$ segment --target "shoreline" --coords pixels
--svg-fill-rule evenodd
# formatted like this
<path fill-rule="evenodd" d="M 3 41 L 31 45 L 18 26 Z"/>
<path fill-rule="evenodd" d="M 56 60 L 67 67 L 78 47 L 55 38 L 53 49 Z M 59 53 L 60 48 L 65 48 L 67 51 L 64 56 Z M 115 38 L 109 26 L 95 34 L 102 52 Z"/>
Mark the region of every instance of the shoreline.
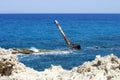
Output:
<path fill-rule="evenodd" d="M 114 55 L 113 54 L 102 57 L 100 55 L 96 56 L 96 57 L 93 61 L 89 62 L 84 62 L 82 65 L 74 67 L 74 68 L 70 70 L 66 70 L 61 67 L 62 66 L 57 66 L 51 65 L 51 67 L 47 69 L 43 70 L 45 71 L 40 71 L 40 72 L 33 69 L 25 66 L 23 63 L 19 62 L 17 56 L 14 54 L 12 54 L 11 50 L 8 49 L 8 50 L 0 48 L 0 80 L 119 80 L 120 78 L 120 59 Z"/>
<path fill-rule="evenodd" d="M 29 54 L 38 53 L 45 52 L 43 53 L 51 52 L 55 52 L 55 50 L 46 50 L 42 49 L 30 48 L 32 49 L 24 48 L 11 48 L 7 50 L 10 50 L 12 54 Z"/>

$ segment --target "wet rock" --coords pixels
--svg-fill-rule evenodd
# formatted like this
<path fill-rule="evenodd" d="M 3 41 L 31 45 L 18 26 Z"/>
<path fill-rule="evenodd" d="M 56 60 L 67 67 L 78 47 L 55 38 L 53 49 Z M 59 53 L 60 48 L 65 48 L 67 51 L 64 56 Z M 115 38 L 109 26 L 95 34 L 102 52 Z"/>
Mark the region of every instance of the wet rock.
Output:
<path fill-rule="evenodd" d="M 30 54 L 34 53 L 47 52 L 52 52 L 54 50 L 40 50 L 42 49 L 35 50 L 24 48 L 22 49 L 18 48 L 20 49 L 16 48 L 10 48 L 12 49 L 8 49 L 10 50 L 12 54 L 19 54 L 17 53 L 24 54 Z"/>
<path fill-rule="evenodd" d="M 18 53 L 29 54 L 34 53 L 34 51 L 27 49 L 18 49 L 14 48 L 13 50 L 12 48 L 12 53 L 14 54 Z"/>

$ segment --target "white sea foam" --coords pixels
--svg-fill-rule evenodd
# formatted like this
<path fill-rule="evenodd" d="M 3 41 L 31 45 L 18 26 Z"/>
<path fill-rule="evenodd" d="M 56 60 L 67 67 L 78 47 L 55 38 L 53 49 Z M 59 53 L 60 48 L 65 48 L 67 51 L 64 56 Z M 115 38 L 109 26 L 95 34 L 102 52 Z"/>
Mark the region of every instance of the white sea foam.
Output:
<path fill-rule="evenodd" d="M 60 55 L 65 54 L 69 54 L 73 53 L 73 50 L 53 50 L 49 52 L 44 52 L 34 53 L 32 54 L 36 54 L 47 55 Z"/>
<path fill-rule="evenodd" d="M 36 47 L 32 47 L 29 49 L 37 53 L 38 51 L 39 53 L 39 49 L 35 48 Z"/>
<path fill-rule="evenodd" d="M 43 50 L 43 52 L 41 49 L 38 49 L 36 47 L 32 47 L 29 49 L 35 52 L 32 54 L 37 54 L 46 55 L 50 55 L 48 54 L 54 55 L 67 54 L 73 53 L 75 50 L 67 49 L 66 50 L 62 49 L 49 50 Z M 41 50 L 41 52 L 39 52 L 40 50 Z"/>

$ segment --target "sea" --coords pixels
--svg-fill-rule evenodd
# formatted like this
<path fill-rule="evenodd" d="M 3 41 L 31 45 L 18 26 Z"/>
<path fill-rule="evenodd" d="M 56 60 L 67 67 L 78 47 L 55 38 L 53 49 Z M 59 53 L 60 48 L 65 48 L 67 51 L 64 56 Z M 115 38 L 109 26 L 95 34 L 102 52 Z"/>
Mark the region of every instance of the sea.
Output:
<path fill-rule="evenodd" d="M 32 68 L 38 71 L 43 71 L 53 65 L 57 66 L 60 65 L 65 69 L 69 70 L 82 64 L 87 61 L 91 61 L 95 59 L 96 55 L 107 56 L 105 55 L 113 54 L 120 58 L 120 14 L 0 14 L 0 47 L 3 48 L 7 49 L 12 48 L 24 48 L 38 50 L 38 49 L 47 50 L 53 50 L 53 52 L 45 52 L 29 54 L 29 55 L 25 54 L 17 55 L 18 56 L 18 60 L 23 63 L 28 67 Z M 82 46 L 80 50 L 74 50 L 68 47 L 57 27 L 53 21 L 58 20 L 61 26 L 67 37 L 70 41 L 73 44 Z"/>

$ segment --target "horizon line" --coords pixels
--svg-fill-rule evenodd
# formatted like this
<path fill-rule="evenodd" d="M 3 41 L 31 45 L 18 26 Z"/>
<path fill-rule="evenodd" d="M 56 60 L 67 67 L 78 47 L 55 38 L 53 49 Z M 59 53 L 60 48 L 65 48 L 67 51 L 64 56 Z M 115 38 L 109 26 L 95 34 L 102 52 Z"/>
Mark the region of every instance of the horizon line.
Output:
<path fill-rule="evenodd" d="M 120 13 L 0 13 L 1 14 L 120 14 Z"/>

